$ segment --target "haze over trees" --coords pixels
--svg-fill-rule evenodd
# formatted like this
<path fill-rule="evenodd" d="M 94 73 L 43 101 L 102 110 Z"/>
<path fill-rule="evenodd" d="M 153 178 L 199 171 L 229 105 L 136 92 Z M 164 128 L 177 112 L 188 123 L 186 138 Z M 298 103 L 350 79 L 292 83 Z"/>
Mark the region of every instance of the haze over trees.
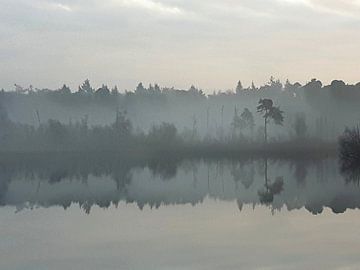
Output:
<path fill-rule="evenodd" d="M 264 160 L 263 182 L 255 190 L 256 202 L 270 206 L 281 198 L 285 189 L 284 178 L 278 174 L 268 173 L 268 160 L 288 159 L 293 161 L 293 174 L 299 186 L 306 184 L 308 163 L 317 160 L 317 171 L 321 174 L 322 159 L 336 156 L 339 136 L 342 171 L 350 181 L 359 181 L 360 137 L 358 129 L 347 129 L 343 135 L 345 125 L 355 126 L 359 116 L 353 111 L 360 99 L 360 84 L 348 85 L 337 80 L 327 87 L 317 80 L 312 80 L 304 86 L 287 81 L 284 85 L 272 77 L 266 85 L 245 87 L 239 81 L 235 91 L 219 91 L 208 95 L 194 85 L 187 90 L 162 87 L 155 83 L 148 86 L 139 83 L 135 90 L 122 92 L 117 86 L 110 87 L 104 84 L 97 88 L 87 80 L 79 86 L 78 91 L 73 91 L 65 84 L 57 90 L 26 88 L 16 85 L 16 91 L 0 91 L 0 150 L 8 158 L 1 161 L 8 166 L 19 166 L 20 170 L 35 157 L 41 158 L 42 167 L 51 184 L 56 183 L 69 176 L 86 175 L 88 170 L 95 174 L 112 172 L 118 190 L 125 192 L 131 181 L 131 167 L 148 168 L 153 175 L 160 175 L 164 180 L 174 178 L 179 163 L 189 159 L 198 160 L 230 160 L 232 176 L 236 186 L 242 185 L 247 189 L 253 185 L 256 172 L 255 166 L 243 166 L 257 158 Z M 46 160 L 49 156 L 61 159 L 65 168 L 51 168 L 51 162 Z M 60 156 L 76 156 L 76 166 Z M 23 163 L 18 154 L 31 159 Z M 218 175 L 222 165 L 220 161 L 216 168 Z M 311 211 L 315 213 L 322 211 L 314 206 Z M 329 110 L 330 105 L 336 105 L 338 110 Z M 84 210 L 89 211 L 89 205 L 84 201 Z M 74 169 L 85 165 L 86 171 Z M 196 183 L 196 173 L 194 168 L 194 183 Z M 94 158 L 91 166 L 86 164 Z M 139 202 L 140 207 L 144 207 L 144 202 Z"/>
<path fill-rule="evenodd" d="M 260 150 L 264 141 L 273 149 L 295 147 L 336 149 L 337 140 L 344 130 L 345 126 L 352 126 L 358 122 L 358 116 L 354 112 L 360 99 L 360 84 L 348 85 L 341 81 L 333 81 L 329 86 L 323 86 L 321 82 L 315 79 L 302 86 L 298 83 L 292 83 L 287 80 L 285 84 L 272 77 L 267 83 L 261 86 L 251 85 L 247 87 L 239 81 L 235 86 L 235 90 L 219 91 L 209 94 L 193 85 L 188 89 L 178 89 L 160 86 L 156 83 L 146 86 L 140 82 L 134 91 L 122 91 L 116 86 L 109 87 L 105 83 L 96 89 L 88 79 L 81 83 L 77 91 L 73 91 L 65 84 L 56 90 L 38 89 L 31 86 L 27 88 L 16 85 L 15 91 L 0 91 L 0 111 L 1 117 L 0 150 L 34 151 L 38 149 L 49 150 L 76 150 L 85 149 L 90 150 L 125 151 L 124 147 L 141 152 L 141 147 L 166 150 L 179 149 L 184 152 L 200 150 L 204 152 L 227 152 Z M 337 106 L 337 110 L 329 109 Z"/>

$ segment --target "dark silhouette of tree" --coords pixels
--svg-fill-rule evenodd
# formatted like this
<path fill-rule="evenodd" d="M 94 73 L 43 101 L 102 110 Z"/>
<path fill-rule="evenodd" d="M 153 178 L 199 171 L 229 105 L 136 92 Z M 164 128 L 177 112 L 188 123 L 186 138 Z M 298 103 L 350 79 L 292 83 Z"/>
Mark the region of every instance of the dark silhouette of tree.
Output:
<path fill-rule="evenodd" d="M 115 96 L 119 95 L 118 87 L 115 85 L 111 90 L 111 95 Z"/>
<path fill-rule="evenodd" d="M 284 119 L 283 115 L 283 111 L 281 111 L 279 107 L 275 107 L 272 100 L 270 99 L 260 99 L 257 108 L 257 112 L 261 114 L 263 116 L 264 120 L 264 133 L 265 143 L 267 143 L 267 126 L 270 120 L 273 120 L 275 124 L 280 125 L 282 125 Z"/>
<path fill-rule="evenodd" d="M 319 105 L 321 105 L 321 102 L 324 102 L 323 95 L 322 86 L 322 82 L 314 78 L 315 79 L 313 79 L 303 87 L 304 91 L 304 95 L 306 99 L 309 103 L 310 104 L 318 109 Z"/>
<path fill-rule="evenodd" d="M 269 83 L 269 85 L 272 90 L 276 92 L 276 91 L 278 92 L 282 90 L 283 86 L 279 79 L 276 79 L 272 76 L 271 76 L 268 85 Z"/>
<path fill-rule="evenodd" d="M 203 91 L 201 90 L 200 90 L 193 85 L 191 85 L 190 90 L 189 88 L 188 93 L 192 95 L 192 96 L 196 96 L 203 97 L 204 95 Z"/>
<path fill-rule="evenodd" d="M 291 94 L 295 94 L 297 91 L 301 86 L 301 84 L 297 82 L 293 84 L 287 79 L 284 86 L 284 90 L 289 93 Z"/>
<path fill-rule="evenodd" d="M 240 80 L 239 80 L 236 87 L 236 94 L 240 94 L 244 89 Z"/>
<path fill-rule="evenodd" d="M 69 87 L 65 84 L 62 86 L 63 87 L 59 89 L 59 92 L 64 95 L 71 94 L 71 91 Z"/>
<path fill-rule="evenodd" d="M 160 86 L 157 84 L 154 85 L 154 90 L 155 94 L 160 94 L 161 92 Z"/>
<path fill-rule="evenodd" d="M 141 82 L 140 82 L 136 88 L 135 93 L 136 94 L 137 94 L 141 95 L 146 94 L 147 90 L 146 90 Z"/>
<path fill-rule="evenodd" d="M 91 87 L 90 82 L 88 79 L 86 79 L 83 84 L 79 86 L 79 90 L 77 90 L 81 93 L 92 94 L 94 93 L 94 89 Z"/>
<path fill-rule="evenodd" d="M 312 79 L 311 80 L 311 81 L 305 85 L 305 88 L 309 90 L 320 90 L 322 87 L 322 82 L 314 78 Z"/>
<path fill-rule="evenodd" d="M 254 91 L 258 90 L 253 81 L 252 80 L 251 89 L 253 91 Z"/>
<path fill-rule="evenodd" d="M 103 84 L 101 88 L 98 89 L 95 93 L 96 96 L 99 97 L 106 97 L 110 95 L 110 91 L 108 87 L 107 86 Z"/>
<path fill-rule="evenodd" d="M 284 86 L 284 90 L 288 91 L 292 89 L 293 86 L 289 80 L 290 79 L 287 79 Z"/>
<path fill-rule="evenodd" d="M 330 93 L 337 99 L 348 100 L 349 97 L 352 98 L 352 95 L 348 93 L 354 92 L 352 91 L 347 91 L 347 87 L 344 81 L 340 80 L 334 80 L 331 82 L 330 89 Z"/>

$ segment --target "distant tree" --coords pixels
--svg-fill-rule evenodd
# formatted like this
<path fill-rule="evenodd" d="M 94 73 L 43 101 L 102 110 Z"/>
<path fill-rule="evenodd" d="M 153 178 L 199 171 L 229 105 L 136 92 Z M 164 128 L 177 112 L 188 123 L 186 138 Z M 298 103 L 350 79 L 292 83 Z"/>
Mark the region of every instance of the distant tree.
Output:
<path fill-rule="evenodd" d="M 288 78 L 285 83 L 284 88 L 286 91 L 292 90 L 293 86 L 289 80 Z"/>
<path fill-rule="evenodd" d="M 65 126 L 60 121 L 51 119 L 49 119 L 46 127 L 46 131 L 50 140 L 54 145 L 57 148 L 64 143 L 65 138 L 67 133 L 67 130 Z"/>
<path fill-rule="evenodd" d="M 147 90 L 146 90 L 141 82 L 140 82 L 136 88 L 135 93 L 137 94 L 141 94 L 139 95 L 143 94 L 146 94 Z"/>
<path fill-rule="evenodd" d="M 279 91 L 281 91 L 283 87 L 283 86 L 279 79 L 276 79 L 272 76 L 271 76 L 269 81 L 268 84 L 272 90 Z"/>
<path fill-rule="evenodd" d="M 131 121 L 127 118 L 127 113 L 126 111 L 122 111 L 124 112 L 118 110 L 116 114 L 116 119 L 114 125 L 113 123 L 113 127 L 119 137 L 122 138 L 129 137 L 132 131 L 132 125 Z"/>
<path fill-rule="evenodd" d="M 324 104 L 324 94 L 322 90 L 322 82 L 316 79 L 313 79 L 303 87 L 304 91 L 304 96 L 306 99 L 313 107 L 318 109 L 323 102 Z"/>
<path fill-rule="evenodd" d="M 333 80 L 331 83 L 331 88 L 337 89 L 341 88 L 345 88 L 346 85 L 344 81 L 340 80 Z"/>
<path fill-rule="evenodd" d="M 162 124 L 157 126 L 153 126 L 150 130 L 148 135 L 149 139 L 153 142 L 166 143 L 173 142 L 176 138 L 177 134 L 177 130 L 174 124 L 166 123 L 162 123 Z"/>
<path fill-rule="evenodd" d="M 56 91 L 62 95 L 67 95 L 71 94 L 71 91 L 69 87 L 65 84 L 61 87 L 61 88 Z"/>
<path fill-rule="evenodd" d="M 154 87 L 154 92 L 158 94 L 161 93 L 161 90 L 158 84 L 155 84 Z"/>
<path fill-rule="evenodd" d="M 296 88 L 294 89 L 297 89 L 301 87 L 302 86 L 299 82 L 295 82 L 293 86 Z"/>
<path fill-rule="evenodd" d="M 119 94 L 118 87 L 115 85 L 111 90 L 111 95 L 116 96 Z"/>
<path fill-rule="evenodd" d="M 235 106 L 234 112 L 233 121 L 232 119 L 231 125 L 233 129 L 233 133 L 234 137 L 237 136 L 237 131 L 240 131 L 242 126 L 241 119 L 238 114 L 237 108 Z"/>
<path fill-rule="evenodd" d="M 197 93 L 198 91 L 198 89 L 193 85 L 191 85 L 188 91 L 191 92 Z"/>
<path fill-rule="evenodd" d="M 158 84 L 155 84 L 154 86 L 151 84 L 150 83 L 148 90 L 150 94 L 160 94 L 161 92 L 160 88 Z"/>
<path fill-rule="evenodd" d="M 305 137 L 307 132 L 307 127 L 306 122 L 305 115 L 301 114 L 297 114 L 295 117 L 295 120 L 293 126 L 295 133 L 296 137 L 301 138 Z"/>
<path fill-rule="evenodd" d="M 200 90 L 193 85 L 191 85 L 190 90 L 189 88 L 188 93 L 193 95 L 194 96 L 204 97 L 205 96 L 202 90 L 200 88 Z"/>
<path fill-rule="evenodd" d="M 287 79 L 285 84 L 284 86 L 284 90 L 292 94 L 294 95 L 292 96 L 296 96 L 297 89 L 298 90 L 301 86 L 301 84 L 297 82 L 293 84 Z"/>
<path fill-rule="evenodd" d="M 90 82 L 88 79 L 86 79 L 83 84 L 79 86 L 79 90 L 77 90 L 81 93 L 92 94 L 94 93 L 94 89 L 91 87 Z"/>
<path fill-rule="evenodd" d="M 249 109 L 247 108 L 245 108 L 241 115 L 241 121 L 243 122 L 243 126 L 244 128 L 248 128 L 251 132 L 252 133 L 254 129 L 255 125 L 255 123 L 253 115 Z"/>
<path fill-rule="evenodd" d="M 311 81 L 304 86 L 305 90 L 313 91 L 320 90 L 321 90 L 322 86 L 322 82 L 314 78 Z"/>
<path fill-rule="evenodd" d="M 152 84 L 150 82 L 148 89 L 149 92 L 152 93 L 154 92 L 154 88 Z"/>
<path fill-rule="evenodd" d="M 236 94 L 240 94 L 244 89 L 240 80 L 239 80 L 236 87 Z"/>
<path fill-rule="evenodd" d="M 102 87 L 99 88 L 95 93 L 96 96 L 99 97 L 105 97 L 110 95 L 110 91 L 108 87 L 109 86 L 107 86 L 103 84 Z"/>
<path fill-rule="evenodd" d="M 252 80 L 251 89 L 253 91 L 257 90 L 257 88 Z"/>
<path fill-rule="evenodd" d="M 333 80 L 331 83 L 330 88 L 330 92 L 334 97 L 338 99 L 342 99 L 351 100 L 352 95 L 354 91 L 347 91 L 347 86 L 344 81 L 340 80 Z"/>
<path fill-rule="evenodd" d="M 240 133 L 243 129 L 248 128 L 252 133 L 255 125 L 253 114 L 250 112 L 248 108 L 245 108 L 241 115 L 239 117 L 238 112 L 236 107 L 235 107 L 233 119 L 231 123 L 231 125 L 233 129 L 234 135 L 237 135 L 237 131 L 240 131 Z"/>
<path fill-rule="evenodd" d="M 275 107 L 272 100 L 270 99 L 260 99 L 257 108 L 257 112 L 261 114 L 263 116 L 264 120 L 264 133 L 265 143 L 267 143 L 267 125 L 271 119 L 272 120 L 273 120 L 275 124 L 280 125 L 282 125 L 284 119 L 283 115 L 283 111 L 281 111 L 279 107 Z"/>

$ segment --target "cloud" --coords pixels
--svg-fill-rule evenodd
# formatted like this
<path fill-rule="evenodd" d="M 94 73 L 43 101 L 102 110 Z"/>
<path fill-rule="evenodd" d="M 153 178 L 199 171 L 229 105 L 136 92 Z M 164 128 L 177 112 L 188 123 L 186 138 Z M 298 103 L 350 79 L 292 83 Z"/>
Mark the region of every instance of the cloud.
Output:
<path fill-rule="evenodd" d="M 304 5 L 308 5 L 311 3 L 307 0 L 278 0 L 278 1 L 287 3 L 292 4 L 299 4 Z"/>
<path fill-rule="evenodd" d="M 359 19 L 360 9 L 359 10 L 360 6 L 359 7 L 360 1 L 358 0 L 304 0 L 302 1 L 306 2 L 307 6 L 318 12 L 322 13 L 326 13 L 335 15 L 345 17 L 356 19 L 358 20 Z M 298 1 L 296 0 L 283 0 L 286 1 Z M 302 0 L 297 0 L 300 1 Z"/>
<path fill-rule="evenodd" d="M 158 2 L 150 0 L 113 0 L 112 3 L 116 5 L 125 6 L 123 7 L 138 8 L 148 10 L 152 12 L 155 12 L 164 14 L 175 15 L 179 15 L 183 13 L 183 10 L 176 6 L 167 5 L 160 2 Z"/>
<path fill-rule="evenodd" d="M 71 7 L 60 3 L 55 3 L 51 6 L 55 9 L 58 9 L 70 12 L 71 11 L 73 11 Z"/>
<path fill-rule="evenodd" d="M 281 5 L 301 7 L 305 8 L 315 13 L 322 14 L 339 17 L 343 17 L 345 18 L 359 20 L 360 10 L 360 0 L 276 0 L 272 2 L 276 2 Z"/>
<path fill-rule="evenodd" d="M 0 57 L 4 64 L 0 68 L 0 87 L 12 86 L 14 82 L 48 87 L 57 86 L 64 77 L 75 84 L 87 77 L 100 82 L 106 80 L 112 81 L 123 80 L 123 88 L 130 88 L 140 80 L 156 80 L 163 84 L 173 83 L 184 85 L 195 83 L 206 88 L 232 87 L 232 82 L 240 76 L 262 83 L 269 75 L 284 76 L 298 80 L 307 79 L 315 74 L 325 80 L 337 76 L 351 81 L 358 77 L 359 63 L 353 59 L 359 59 L 360 0 L 174 0 L 0 0 Z"/>
<path fill-rule="evenodd" d="M 70 6 L 69 5 L 58 2 L 57 2 L 40 1 L 36 2 L 35 2 L 34 6 L 37 8 L 46 10 L 63 11 L 68 12 L 72 12 L 73 10 L 74 9 Z"/>

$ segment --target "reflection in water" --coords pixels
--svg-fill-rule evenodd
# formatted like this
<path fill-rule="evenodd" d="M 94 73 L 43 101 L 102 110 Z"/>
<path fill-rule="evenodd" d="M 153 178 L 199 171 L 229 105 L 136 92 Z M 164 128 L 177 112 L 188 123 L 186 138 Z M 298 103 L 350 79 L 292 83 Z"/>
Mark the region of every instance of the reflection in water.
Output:
<path fill-rule="evenodd" d="M 146 206 L 158 208 L 162 205 L 175 204 L 197 204 L 203 202 L 205 198 L 236 202 L 241 211 L 244 204 L 258 205 L 263 203 L 273 210 L 280 210 L 284 207 L 290 210 L 304 207 L 313 214 L 321 213 L 325 207 L 329 207 L 336 213 L 360 207 L 360 190 L 357 186 L 346 183 L 337 168 L 337 160 L 331 159 L 309 161 L 301 160 L 270 160 L 266 159 L 256 160 L 252 159 L 234 160 L 174 160 L 170 159 L 143 161 L 124 160 L 115 156 L 88 156 L 61 154 L 54 156 L 39 155 L 12 159 L 9 157 L 0 161 L 0 206 L 15 206 L 17 209 L 60 205 L 65 209 L 75 202 L 89 214 L 93 204 L 105 208 L 120 202 L 136 203 L 141 210 Z"/>
<path fill-rule="evenodd" d="M 264 173 L 265 185 L 265 190 L 259 190 L 258 193 L 260 199 L 260 203 L 267 205 L 271 205 L 273 203 L 274 199 L 274 195 L 280 194 L 283 189 L 284 183 L 283 178 L 279 176 L 277 177 L 273 183 L 269 180 L 268 175 L 268 159 L 265 159 L 265 169 Z"/>

